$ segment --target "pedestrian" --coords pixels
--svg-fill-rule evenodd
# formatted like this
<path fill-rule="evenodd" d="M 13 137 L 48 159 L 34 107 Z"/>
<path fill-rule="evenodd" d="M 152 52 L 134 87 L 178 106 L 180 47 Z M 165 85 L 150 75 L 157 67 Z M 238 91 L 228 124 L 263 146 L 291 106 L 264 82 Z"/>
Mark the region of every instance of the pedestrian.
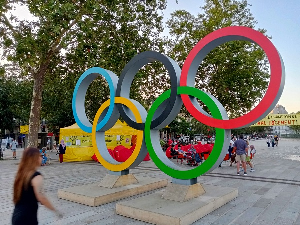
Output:
<path fill-rule="evenodd" d="M 59 147 L 59 159 L 61 164 L 63 161 L 63 155 L 64 155 L 66 150 L 66 146 L 64 140 L 62 139 L 60 144 Z"/>
<path fill-rule="evenodd" d="M 278 135 L 275 135 L 274 140 L 275 140 L 275 144 L 278 148 L 278 143 L 279 139 Z"/>
<path fill-rule="evenodd" d="M 13 158 L 16 159 L 16 155 L 17 143 L 14 138 L 13 138 L 10 144 L 10 147 L 13 153 Z"/>
<path fill-rule="evenodd" d="M 40 165 L 45 166 L 46 164 L 48 159 L 46 149 L 48 148 L 44 147 L 40 150 L 40 153 L 42 157 L 42 164 Z"/>
<path fill-rule="evenodd" d="M 267 135 L 266 140 L 268 147 L 270 147 L 270 145 L 271 139 L 269 135 Z"/>
<path fill-rule="evenodd" d="M 43 176 L 36 170 L 41 166 L 42 160 L 39 150 L 36 148 L 30 147 L 24 150 L 23 155 L 21 159 L 14 183 L 13 190 L 13 201 L 15 206 L 12 217 L 12 225 L 37 225 L 38 223 L 37 217 L 38 203 L 39 202 L 46 207 L 56 213 L 56 214 L 60 219 L 63 215 L 53 207 L 51 203 L 43 193 Z"/>
<path fill-rule="evenodd" d="M 53 148 L 56 152 L 57 151 L 56 144 L 56 140 L 54 140 L 53 143 Z"/>
<path fill-rule="evenodd" d="M 173 158 L 177 158 L 179 154 L 178 150 L 175 149 L 175 144 L 172 144 L 171 149 L 170 151 L 172 152 L 170 153 L 172 157 L 173 155 Z"/>
<path fill-rule="evenodd" d="M 243 140 L 243 135 L 240 135 L 238 140 L 236 142 L 235 140 L 234 146 L 236 154 L 237 168 L 237 175 L 240 175 L 240 162 L 241 162 L 244 169 L 244 173 L 245 177 L 247 175 L 246 166 L 246 152 L 248 149 L 247 145 L 244 139 Z"/>
<path fill-rule="evenodd" d="M 52 150 L 50 149 L 51 145 L 51 141 L 50 138 L 48 138 L 47 143 L 47 150 Z"/>
<path fill-rule="evenodd" d="M 231 154 L 233 149 L 234 141 L 231 139 L 229 143 L 228 154 L 229 152 L 229 157 L 231 160 Z M 231 164 L 230 166 L 232 166 Z"/>
<path fill-rule="evenodd" d="M 236 157 L 234 150 L 233 152 L 234 147 L 234 143 L 236 139 L 237 138 L 232 138 L 230 141 L 228 152 L 229 150 L 229 152 L 230 165 L 231 167 L 233 162 L 237 163 L 236 162 L 235 156 Z"/>
<path fill-rule="evenodd" d="M 250 172 L 254 172 L 255 171 L 253 165 L 251 161 L 252 152 L 253 148 L 255 152 L 254 146 L 252 144 L 250 148 L 249 142 L 248 140 L 246 141 L 247 145 L 247 149 L 248 149 L 246 153 L 246 166 L 247 164 L 249 165 L 251 169 L 250 168 Z"/>
<path fill-rule="evenodd" d="M 275 144 L 275 140 L 273 136 L 271 136 L 271 140 L 272 148 L 274 148 Z"/>
<path fill-rule="evenodd" d="M 10 147 L 10 142 L 11 142 L 9 137 L 7 137 L 6 140 L 6 148 L 9 149 Z"/>

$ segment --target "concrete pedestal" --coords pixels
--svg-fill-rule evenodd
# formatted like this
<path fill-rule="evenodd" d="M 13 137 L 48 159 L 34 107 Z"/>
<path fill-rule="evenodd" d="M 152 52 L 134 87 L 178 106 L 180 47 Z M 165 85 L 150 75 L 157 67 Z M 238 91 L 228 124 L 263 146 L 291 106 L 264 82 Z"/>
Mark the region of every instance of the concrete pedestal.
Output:
<path fill-rule="evenodd" d="M 166 188 L 162 196 L 162 198 L 169 200 L 171 200 L 181 202 L 187 201 L 194 198 L 199 197 L 199 196 L 204 194 L 206 192 L 205 191 L 203 187 L 200 183 L 198 183 L 191 185 L 183 185 L 171 183 L 169 183 Z"/>
<path fill-rule="evenodd" d="M 131 196 L 146 192 L 167 186 L 168 182 L 168 179 L 162 179 L 147 177 L 138 176 L 132 177 L 132 174 L 128 175 L 124 175 L 128 177 L 119 176 L 119 179 L 111 175 L 106 176 L 101 182 L 92 184 L 72 187 L 58 190 L 58 196 L 59 198 L 83 204 L 90 206 L 97 206 L 125 198 Z M 127 184 L 129 185 L 120 186 L 121 182 L 123 184 Z"/>
<path fill-rule="evenodd" d="M 133 174 L 129 174 L 120 176 L 116 175 L 107 174 L 101 181 L 99 184 L 100 187 L 111 188 L 115 188 L 132 184 L 134 184 L 138 183 L 138 181 Z"/>
<path fill-rule="evenodd" d="M 183 202 L 171 200 L 168 200 L 162 197 L 164 191 L 159 191 L 153 194 L 145 196 L 135 199 L 118 203 L 116 205 L 116 210 L 117 214 L 158 225 L 188 225 L 198 220 L 211 212 L 224 205 L 238 196 L 238 189 L 233 188 L 208 185 L 202 185 L 205 191 L 205 193 L 199 196 Z"/>

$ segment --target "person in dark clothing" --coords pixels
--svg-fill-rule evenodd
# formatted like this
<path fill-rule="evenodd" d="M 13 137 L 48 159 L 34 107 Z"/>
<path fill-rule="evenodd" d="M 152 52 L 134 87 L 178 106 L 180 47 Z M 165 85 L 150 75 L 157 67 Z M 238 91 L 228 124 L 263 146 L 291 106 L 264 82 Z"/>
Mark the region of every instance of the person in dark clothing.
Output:
<path fill-rule="evenodd" d="M 176 150 L 174 145 L 173 144 L 170 150 L 171 150 L 171 156 L 175 156 L 179 155 L 179 154 L 178 150 Z"/>
<path fill-rule="evenodd" d="M 64 155 L 66 150 L 66 146 L 64 140 L 62 139 L 60 144 L 59 147 L 59 159 L 61 164 L 63 161 L 63 155 Z"/>
<path fill-rule="evenodd" d="M 43 178 L 41 174 L 36 170 L 40 166 L 42 162 L 42 158 L 38 149 L 36 148 L 30 147 L 25 149 L 18 169 L 14 183 L 13 192 L 13 201 L 15 206 L 12 217 L 12 225 L 34 225 L 38 224 L 37 215 L 38 206 L 38 202 L 39 202 L 49 209 L 55 212 L 58 217 L 62 217 L 62 214 L 55 209 L 47 198 L 42 192 L 43 188 Z"/>
<path fill-rule="evenodd" d="M 234 142 L 234 146 L 236 150 L 235 149 L 236 154 L 237 168 L 237 175 L 240 175 L 240 162 L 241 162 L 244 169 L 244 173 L 245 177 L 247 175 L 246 166 L 246 151 L 248 150 L 248 146 L 244 139 L 243 140 L 243 135 L 240 135 L 239 139 L 238 140 Z"/>

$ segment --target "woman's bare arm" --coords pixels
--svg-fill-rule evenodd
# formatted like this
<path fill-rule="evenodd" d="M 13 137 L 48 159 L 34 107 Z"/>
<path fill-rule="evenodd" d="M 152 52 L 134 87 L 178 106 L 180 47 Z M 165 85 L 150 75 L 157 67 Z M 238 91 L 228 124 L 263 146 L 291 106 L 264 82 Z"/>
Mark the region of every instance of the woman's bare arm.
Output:
<path fill-rule="evenodd" d="M 43 192 L 43 179 L 42 175 L 37 175 L 39 176 L 35 176 L 32 180 L 31 183 L 33 187 L 35 195 L 37 199 L 40 203 L 46 207 L 51 210 L 56 211 L 52 204 L 51 203 L 48 199 Z"/>

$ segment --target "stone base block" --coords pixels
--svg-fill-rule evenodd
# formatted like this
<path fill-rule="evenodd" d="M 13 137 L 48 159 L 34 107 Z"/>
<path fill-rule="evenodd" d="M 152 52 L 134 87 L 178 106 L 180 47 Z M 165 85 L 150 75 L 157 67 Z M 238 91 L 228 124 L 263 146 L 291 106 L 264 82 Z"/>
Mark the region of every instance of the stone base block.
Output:
<path fill-rule="evenodd" d="M 107 174 L 101 181 L 99 185 L 101 187 L 110 188 L 114 188 L 138 183 L 138 181 L 133 174 L 129 174 L 120 176 L 116 175 Z"/>
<path fill-rule="evenodd" d="M 198 220 L 211 212 L 224 205 L 238 196 L 238 189 L 233 188 L 208 185 L 203 185 L 205 193 L 198 197 L 191 199 L 188 201 L 180 202 L 169 200 L 162 198 L 162 191 L 135 199 L 118 203 L 116 205 L 116 210 L 117 214 L 158 225 L 188 225 Z"/>
<path fill-rule="evenodd" d="M 171 183 L 169 183 L 166 188 L 162 196 L 162 198 L 169 200 L 171 200 L 181 202 L 187 201 L 193 198 L 198 197 L 203 194 L 205 193 L 205 191 L 203 187 L 200 183 L 192 184 L 194 185 L 183 185 Z"/>
<path fill-rule="evenodd" d="M 79 203 L 90 206 L 97 206 L 118 200 L 124 198 L 146 192 L 167 186 L 169 180 L 165 179 L 161 179 L 148 177 L 136 176 L 138 183 L 129 185 L 112 188 L 103 187 L 99 186 L 101 182 L 92 184 L 72 187 L 64 189 L 58 189 L 58 196 L 59 198 Z"/>

